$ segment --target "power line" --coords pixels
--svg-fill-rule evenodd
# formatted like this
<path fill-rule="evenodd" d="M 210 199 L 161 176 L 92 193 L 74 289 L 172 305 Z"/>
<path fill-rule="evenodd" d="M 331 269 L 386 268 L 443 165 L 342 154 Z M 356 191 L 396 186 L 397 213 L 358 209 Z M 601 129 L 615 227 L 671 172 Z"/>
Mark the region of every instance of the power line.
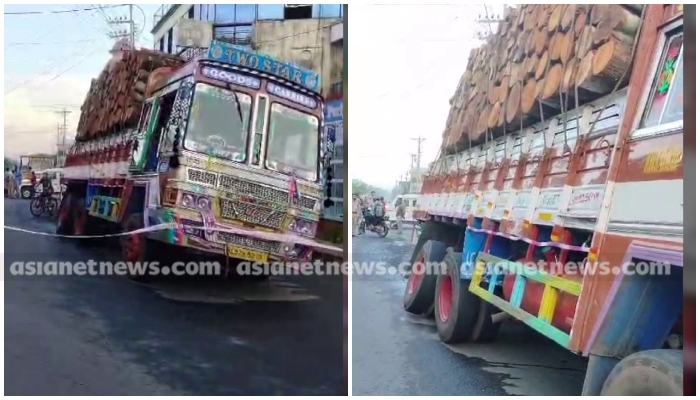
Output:
<path fill-rule="evenodd" d="M 77 9 L 63 10 L 39 11 L 31 11 L 9 12 L 4 12 L 4 15 L 33 15 L 54 14 L 58 14 L 78 12 L 89 11 L 97 10 L 101 8 L 115 8 L 124 6 L 126 4 L 118 4 L 116 5 L 110 5 L 99 7 L 90 7 Z"/>
<path fill-rule="evenodd" d="M 91 42 L 95 40 L 93 39 L 85 39 L 87 40 L 65 41 L 43 42 L 15 42 L 7 43 L 4 45 L 9 46 L 22 46 L 43 45 L 49 45 L 53 44 L 55 45 L 60 44 L 83 43 Z"/>

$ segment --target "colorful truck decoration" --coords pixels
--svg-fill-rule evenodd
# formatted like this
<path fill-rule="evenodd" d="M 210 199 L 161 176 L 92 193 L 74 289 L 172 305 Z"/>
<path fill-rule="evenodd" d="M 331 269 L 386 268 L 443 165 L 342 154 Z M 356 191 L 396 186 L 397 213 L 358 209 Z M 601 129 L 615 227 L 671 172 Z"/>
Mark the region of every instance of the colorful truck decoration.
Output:
<path fill-rule="evenodd" d="M 231 259 L 264 262 L 275 260 L 309 261 L 314 249 L 340 250 L 314 241 L 324 199 L 321 188 L 325 147 L 322 135 L 323 98 L 319 95 L 320 79 L 318 74 L 235 45 L 214 41 L 203 54 L 179 65 L 170 60 L 168 65 L 144 71 L 145 62 L 139 61 L 141 68 L 132 81 L 145 80 L 140 89 L 140 108 L 130 123 L 114 123 L 112 128 L 97 132 L 91 128 L 109 125 L 102 119 L 87 115 L 80 116 L 86 122 L 66 160 L 65 174 L 67 193 L 60 207 L 57 232 L 66 235 L 95 235 L 117 231 L 122 232 L 122 250 L 126 260 L 135 261 L 156 257 L 162 246 L 173 246 L 217 254 Z M 137 60 L 158 60 L 159 53 L 148 53 Z M 99 107 L 83 107 L 83 114 L 88 114 Z M 124 59 L 137 57 L 126 49 Z M 98 101 L 89 96 L 85 104 Z"/>

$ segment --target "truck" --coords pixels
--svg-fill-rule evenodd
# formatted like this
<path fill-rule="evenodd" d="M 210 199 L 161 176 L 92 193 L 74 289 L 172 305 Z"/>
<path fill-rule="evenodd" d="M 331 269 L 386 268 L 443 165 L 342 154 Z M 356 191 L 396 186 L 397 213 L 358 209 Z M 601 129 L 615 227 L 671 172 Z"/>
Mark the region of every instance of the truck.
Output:
<path fill-rule="evenodd" d="M 561 346 L 588 360 L 582 395 L 683 395 L 683 319 L 695 319 L 683 311 L 683 5 L 571 5 L 526 5 L 510 9 L 485 45 L 472 51 L 471 59 L 452 100 L 440 154 L 425 178 L 419 202 L 422 229 L 413 252 L 403 301 L 406 312 L 434 317 L 440 339 L 446 343 L 494 341 L 504 320 L 519 321 Z"/>
<path fill-rule="evenodd" d="M 328 154 L 332 154 L 335 137 L 322 131 L 323 106 L 319 74 L 247 48 L 215 40 L 205 49 L 191 49 L 189 59 L 144 49 L 115 48 L 103 72 L 93 82 L 81 110 L 75 145 L 68 151 L 64 173 L 66 192 L 59 207 L 56 232 L 65 236 L 119 235 L 123 259 L 132 262 L 158 259 L 159 255 L 186 250 L 225 257 L 226 262 L 243 260 L 264 263 L 271 261 L 308 261 L 315 250 L 340 251 L 314 240 L 325 196 L 321 184 L 329 170 L 323 170 Z M 147 276 L 130 276 L 138 280 Z"/>

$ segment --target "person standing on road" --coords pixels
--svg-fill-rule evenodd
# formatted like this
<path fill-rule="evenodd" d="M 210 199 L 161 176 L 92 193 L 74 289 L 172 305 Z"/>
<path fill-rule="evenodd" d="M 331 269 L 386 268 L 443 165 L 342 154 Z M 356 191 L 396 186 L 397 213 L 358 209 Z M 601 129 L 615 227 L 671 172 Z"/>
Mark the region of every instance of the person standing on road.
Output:
<path fill-rule="evenodd" d="M 35 171 L 30 168 L 31 174 L 30 180 L 32 188 L 35 188 L 37 184 L 37 179 Z"/>
<path fill-rule="evenodd" d="M 16 186 L 17 196 L 20 197 L 20 193 L 22 176 L 21 171 L 18 166 L 15 166 L 14 170 L 14 174 Z"/>
<path fill-rule="evenodd" d="M 4 184 L 5 182 L 5 188 L 7 195 L 8 198 L 12 198 L 14 189 L 14 177 L 9 168 L 6 168 L 5 175 Z"/>
<path fill-rule="evenodd" d="M 402 199 L 399 199 L 396 209 L 396 219 L 398 234 L 402 234 L 403 224 L 403 222 L 405 218 L 405 207 Z"/>

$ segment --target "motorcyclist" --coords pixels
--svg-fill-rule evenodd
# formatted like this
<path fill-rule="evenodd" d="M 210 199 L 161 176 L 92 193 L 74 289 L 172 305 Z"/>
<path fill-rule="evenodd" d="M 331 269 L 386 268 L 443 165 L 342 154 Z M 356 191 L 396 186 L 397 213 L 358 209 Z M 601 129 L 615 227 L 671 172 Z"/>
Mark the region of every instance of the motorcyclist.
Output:
<path fill-rule="evenodd" d="M 49 177 L 48 173 L 43 173 L 39 183 L 42 189 L 41 193 L 41 197 L 51 197 L 53 194 L 53 186 L 50 178 Z"/>
<path fill-rule="evenodd" d="M 383 220 L 385 213 L 385 208 L 384 204 L 383 197 L 378 197 L 380 198 L 375 198 L 373 206 L 373 222 L 372 220 L 373 225 L 378 225 Z"/>

